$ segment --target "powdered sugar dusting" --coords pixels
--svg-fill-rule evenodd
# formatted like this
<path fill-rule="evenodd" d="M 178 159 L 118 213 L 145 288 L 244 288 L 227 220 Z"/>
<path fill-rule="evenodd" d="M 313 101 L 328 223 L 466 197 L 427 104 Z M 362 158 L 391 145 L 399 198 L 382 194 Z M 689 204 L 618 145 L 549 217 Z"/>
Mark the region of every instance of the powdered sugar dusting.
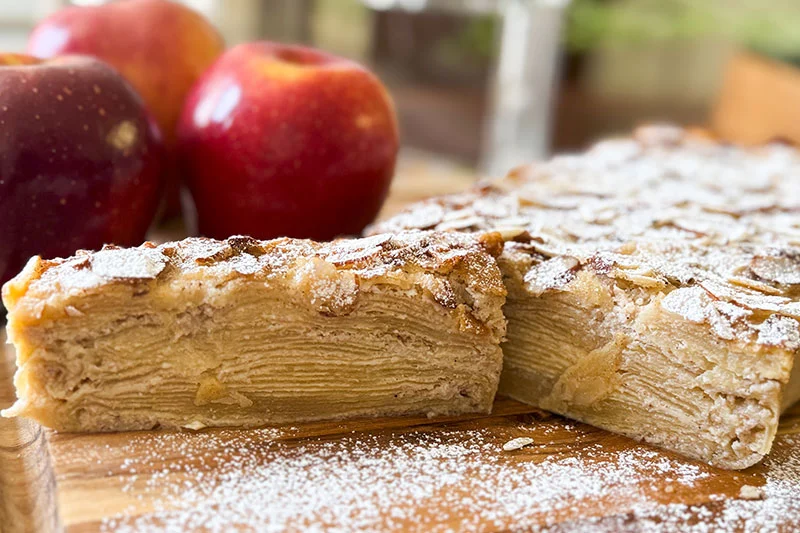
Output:
<path fill-rule="evenodd" d="M 165 268 L 168 259 L 159 251 L 144 247 L 137 250 L 127 249 L 105 249 L 97 252 L 90 257 L 92 269 L 95 274 L 104 278 L 141 279 L 153 279 Z"/>
<path fill-rule="evenodd" d="M 798 531 L 800 527 L 800 434 L 780 436 L 776 439 L 772 454 L 765 459 L 766 475 L 766 484 L 761 487 L 743 486 L 737 498 L 713 498 L 711 503 L 703 505 L 672 504 L 652 509 L 636 508 L 630 513 L 604 518 L 590 519 L 566 528 L 560 525 L 549 530 L 594 533 L 640 531 L 663 533 L 678 531 L 689 533 L 754 533 L 780 531 Z"/>
<path fill-rule="evenodd" d="M 758 341 L 763 344 L 772 345 L 779 345 L 783 344 L 792 350 L 796 350 L 800 349 L 800 334 L 797 320 L 787 317 L 773 315 L 760 325 Z"/>
<path fill-rule="evenodd" d="M 751 264 L 751 270 L 759 277 L 768 281 L 789 285 L 795 285 L 800 284 L 800 264 L 797 257 L 782 255 L 779 252 L 773 255 L 759 256 L 754 258 Z"/>
<path fill-rule="evenodd" d="M 577 259 L 567 256 L 558 256 L 540 263 L 529 270 L 523 278 L 529 291 L 535 295 L 539 295 L 549 290 L 562 288 L 573 279 L 579 263 Z"/>
<path fill-rule="evenodd" d="M 213 434 L 193 434 L 176 441 L 178 447 L 145 447 L 124 462 L 120 472 L 130 478 L 122 490 L 136 500 L 144 501 L 154 510 L 146 515 L 124 512 L 104 520 L 101 530 L 126 533 L 136 531 L 274 531 L 301 529 L 427 531 L 544 528 L 605 505 L 624 510 L 654 507 L 656 484 L 666 482 L 690 491 L 710 477 L 711 468 L 679 460 L 644 446 L 632 445 L 622 450 L 592 441 L 592 432 L 559 422 L 550 431 L 526 424 L 500 428 L 402 430 L 395 433 L 348 433 L 342 437 L 295 440 L 291 431 L 250 438 L 221 439 Z M 503 452 L 503 444 L 513 438 L 525 439 L 550 433 L 571 439 L 571 447 L 553 453 L 554 439 L 540 439 L 513 453 Z M 149 472 L 145 482 L 138 477 L 144 472 Z"/>
<path fill-rule="evenodd" d="M 706 319 L 708 307 L 712 301 L 708 295 L 701 287 L 696 286 L 677 289 L 671 292 L 662 300 L 661 304 L 664 309 L 684 317 L 690 321 L 698 323 L 702 322 Z"/>

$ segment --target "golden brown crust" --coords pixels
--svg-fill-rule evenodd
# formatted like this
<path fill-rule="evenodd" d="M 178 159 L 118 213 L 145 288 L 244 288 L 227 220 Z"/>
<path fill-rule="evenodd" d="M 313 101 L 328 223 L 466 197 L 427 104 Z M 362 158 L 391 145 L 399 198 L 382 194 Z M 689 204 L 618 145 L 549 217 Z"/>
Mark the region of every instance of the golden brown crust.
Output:
<path fill-rule="evenodd" d="M 464 234 L 412 231 L 391 235 L 381 235 L 355 240 L 339 240 L 327 243 L 285 238 L 263 241 L 237 235 L 223 241 L 202 238 L 193 238 L 158 245 L 146 243 L 137 248 L 106 247 L 98 252 L 79 251 L 74 257 L 50 260 L 33 258 L 22 272 L 3 287 L 3 300 L 14 321 L 37 320 L 47 313 L 61 314 L 70 309 L 69 300 L 114 284 L 131 285 L 134 294 L 149 291 L 154 285 L 193 280 L 212 286 L 243 278 L 260 280 L 300 291 L 308 296 L 321 313 L 334 315 L 347 313 L 360 286 L 385 284 L 419 286 L 444 308 L 457 310 L 461 307 L 468 310 L 463 327 L 478 332 L 490 332 L 500 338 L 504 332 L 504 324 L 495 317 L 481 317 L 481 299 L 505 297 L 506 291 L 494 258 L 501 252 L 503 243 L 499 235 L 491 234 L 475 237 Z"/>
<path fill-rule="evenodd" d="M 493 231 L 502 234 L 507 241 L 503 256 L 506 264 L 514 266 L 533 295 L 544 290 L 561 290 L 578 270 L 585 269 L 613 278 L 622 285 L 642 287 L 667 293 L 678 291 L 665 301 L 672 311 L 691 321 L 707 323 L 722 338 L 779 347 L 795 352 L 800 346 L 800 196 L 800 154 L 782 144 L 746 150 L 667 126 L 653 126 L 637 130 L 632 138 L 603 141 L 584 154 L 563 156 L 517 169 L 506 178 L 481 185 L 468 192 L 425 201 L 372 229 L 376 232 L 398 231 L 406 228 L 476 232 Z"/>

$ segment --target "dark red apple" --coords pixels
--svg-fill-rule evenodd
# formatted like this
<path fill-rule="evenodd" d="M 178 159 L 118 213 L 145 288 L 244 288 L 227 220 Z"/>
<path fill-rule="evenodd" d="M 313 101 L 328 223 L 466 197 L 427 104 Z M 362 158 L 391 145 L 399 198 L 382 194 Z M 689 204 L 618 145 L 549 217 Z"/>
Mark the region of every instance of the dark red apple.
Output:
<path fill-rule="evenodd" d="M 163 152 L 158 129 L 150 118 L 140 98 L 121 76 L 105 63 L 87 57 L 66 57 L 45 61 L 18 55 L 0 55 L 0 239 L 0 281 L 4 282 L 17 273 L 32 255 L 50 257 L 71 255 L 77 248 L 96 249 L 107 243 L 130 245 L 141 243 L 154 216 L 159 200 Z"/>
<path fill-rule="evenodd" d="M 372 73 L 354 62 L 308 48 L 261 42 L 240 45 L 226 52 L 200 79 L 188 96 L 178 129 L 179 152 L 197 209 L 201 234 L 221 238 L 240 233 L 262 238 L 286 236 L 328 239 L 341 234 L 357 234 L 376 217 L 385 199 L 393 175 L 398 145 L 398 134 L 393 102 L 382 84 Z"/>
<path fill-rule="evenodd" d="M 223 40 L 212 24 L 199 13 L 182 4 L 165 0 L 124 0 L 97 6 L 75 6 L 60 10 L 38 24 L 28 39 L 27 52 L 34 56 L 46 58 L 64 54 L 83 54 L 98 57 L 119 71 L 139 93 L 160 127 L 167 147 L 170 152 L 174 144 L 174 132 L 186 95 L 199 76 L 224 50 Z M 179 176 L 171 166 L 168 170 L 168 209 L 171 214 L 179 214 L 178 192 Z"/>

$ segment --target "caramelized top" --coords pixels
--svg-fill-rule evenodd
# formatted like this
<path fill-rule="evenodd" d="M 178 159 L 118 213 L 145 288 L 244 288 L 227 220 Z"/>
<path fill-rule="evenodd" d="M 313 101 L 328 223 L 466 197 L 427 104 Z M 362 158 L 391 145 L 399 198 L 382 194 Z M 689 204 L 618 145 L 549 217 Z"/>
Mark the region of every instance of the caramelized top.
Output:
<path fill-rule="evenodd" d="M 146 243 L 137 248 L 106 247 L 98 252 L 79 251 L 74 257 L 50 260 L 33 257 L 22 272 L 3 287 L 3 300 L 10 313 L 9 318 L 20 319 L 14 314 L 41 314 L 45 306 L 69 310 L 71 299 L 98 292 L 109 286 L 132 286 L 134 295 L 147 292 L 155 286 L 173 286 L 177 289 L 191 283 L 205 283 L 211 291 L 231 281 L 261 279 L 270 286 L 285 287 L 289 297 L 306 298 L 319 312 L 335 315 L 349 312 L 359 292 L 373 285 L 395 285 L 405 290 L 417 288 L 444 307 L 454 309 L 466 305 L 476 328 L 485 325 L 501 336 L 504 325 L 497 315 L 506 291 L 495 258 L 501 253 L 503 242 L 499 235 L 490 233 L 477 238 L 468 234 L 409 231 L 393 235 L 377 235 L 367 238 L 319 243 L 307 240 L 283 238 L 267 241 L 238 236 L 222 241 L 203 238 L 193 238 L 158 245 Z M 500 298 L 487 309 L 481 309 L 483 301 Z"/>
<path fill-rule="evenodd" d="M 773 145 L 751 150 L 720 144 L 667 125 L 638 129 L 632 138 L 603 141 L 581 155 L 566 155 L 515 170 L 506 178 L 480 185 L 465 193 L 427 200 L 372 229 L 378 233 L 409 228 L 473 232 L 498 231 L 507 241 L 503 258 L 532 294 L 563 289 L 580 269 L 590 269 L 622 284 L 665 294 L 662 307 L 695 322 L 707 322 L 720 337 L 780 346 L 793 350 L 799 349 L 800 289 L 800 154 L 787 146 Z"/>

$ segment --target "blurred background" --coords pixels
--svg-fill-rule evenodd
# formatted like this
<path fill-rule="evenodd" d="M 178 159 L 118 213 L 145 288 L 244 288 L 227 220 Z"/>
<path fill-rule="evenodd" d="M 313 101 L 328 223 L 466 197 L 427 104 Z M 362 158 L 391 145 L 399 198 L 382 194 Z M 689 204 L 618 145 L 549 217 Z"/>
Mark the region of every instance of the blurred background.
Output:
<path fill-rule="evenodd" d="M 556 151 L 580 149 L 600 137 L 624 133 L 642 122 L 667 121 L 706 128 L 722 138 L 748 143 L 779 139 L 800 143 L 800 0 L 455 0 L 183 0 L 209 17 L 220 29 L 229 45 L 260 38 L 307 43 L 366 63 L 380 75 L 393 93 L 400 117 L 403 145 L 401 171 L 499 175 L 512 167 Z M 23 50 L 28 31 L 39 18 L 71 2 L 64 0 L 0 0 L 0 49 Z M 101 3 L 92 0 L 72 1 L 75 5 Z"/>

